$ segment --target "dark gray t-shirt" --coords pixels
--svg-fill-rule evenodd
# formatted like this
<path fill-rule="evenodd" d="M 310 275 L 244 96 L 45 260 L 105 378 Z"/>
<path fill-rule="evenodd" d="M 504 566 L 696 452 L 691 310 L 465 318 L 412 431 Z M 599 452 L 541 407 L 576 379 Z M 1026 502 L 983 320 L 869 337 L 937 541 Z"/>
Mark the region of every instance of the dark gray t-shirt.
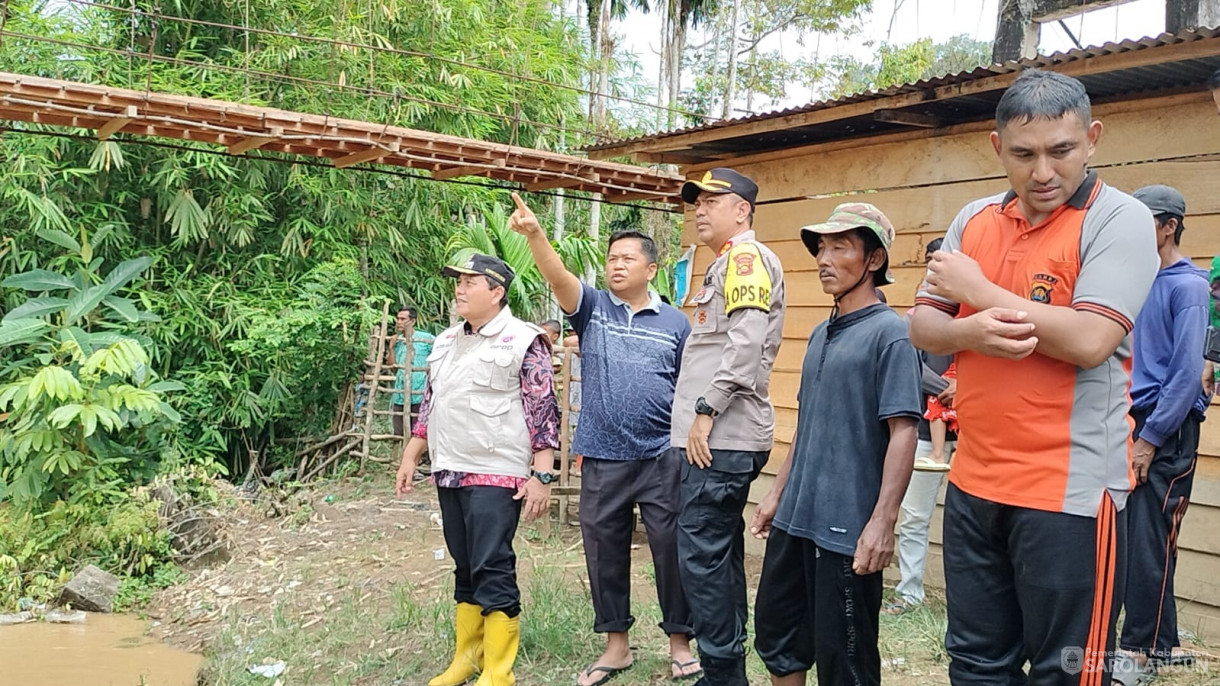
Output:
<path fill-rule="evenodd" d="M 875 506 L 881 486 L 885 454 L 889 443 L 888 419 L 896 417 L 920 418 L 922 397 L 920 359 L 910 341 L 906 322 L 885 305 L 877 304 L 818 325 L 812 333 L 803 364 L 794 453 L 789 477 L 773 525 L 789 534 L 813 540 L 820 547 L 849 557 L 854 554 L 858 539 Z"/>

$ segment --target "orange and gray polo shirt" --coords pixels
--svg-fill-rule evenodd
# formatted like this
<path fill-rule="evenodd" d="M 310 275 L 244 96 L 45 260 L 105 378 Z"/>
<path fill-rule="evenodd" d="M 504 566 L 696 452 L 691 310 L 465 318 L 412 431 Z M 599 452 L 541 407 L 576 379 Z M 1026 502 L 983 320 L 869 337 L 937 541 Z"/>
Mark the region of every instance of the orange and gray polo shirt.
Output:
<path fill-rule="evenodd" d="M 1130 462 L 1132 424 L 1128 417 L 1131 358 L 1131 331 L 1159 266 L 1151 213 L 1132 197 L 1100 182 L 1092 171 L 1072 198 L 1039 225 L 1031 226 L 1021 212 L 1014 192 L 973 202 L 961 212 L 950 227 L 941 250 L 960 250 L 976 260 L 990 281 L 1032 301 L 1097 313 L 1120 324 L 1129 335 L 1108 360 L 1094 369 L 1084 369 L 1036 352 L 1019 362 L 966 351 L 957 353 L 958 390 L 955 402 L 962 431 L 949 480 L 971 495 L 1007 505 L 1095 517 L 1107 491 L 1119 509 L 1134 485 Z M 962 318 L 975 313 L 970 308 L 927 293 L 925 284 L 916 302 Z"/>

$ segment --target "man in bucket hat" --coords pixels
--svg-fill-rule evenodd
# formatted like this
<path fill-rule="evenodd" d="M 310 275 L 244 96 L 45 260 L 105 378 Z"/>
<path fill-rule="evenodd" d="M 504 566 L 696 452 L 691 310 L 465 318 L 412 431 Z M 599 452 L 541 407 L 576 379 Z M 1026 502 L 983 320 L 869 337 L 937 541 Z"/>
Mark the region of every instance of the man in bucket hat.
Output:
<path fill-rule="evenodd" d="M 921 403 L 921 365 L 903 320 L 877 298 L 876 287 L 894 282 L 888 261 L 894 230 L 886 216 L 865 202 L 839 205 L 827 222 L 801 228 L 802 241 L 816 258 L 823 291 L 835 299 L 831 318 L 814 328 L 803 361 L 796 431 L 788 455 L 750 524 L 752 534 L 767 541 L 756 606 L 756 647 L 775 684 L 805 684 L 807 671 L 817 664 L 817 683 L 827 685 L 880 685 L 879 618 L 882 602 L 882 572 L 893 556 L 895 522 L 912 471 Z"/>
<path fill-rule="evenodd" d="M 427 360 L 429 371 L 421 409 L 397 475 L 396 490 L 399 497 L 412 490 L 412 476 L 421 453 L 430 451 L 447 548 L 455 564 L 456 650 L 450 667 L 427 683 L 431 686 L 459 686 L 481 671 L 476 686 L 512 686 L 519 639 L 520 594 L 516 578 L 516 560 L 512 545 L 519 518 L 545 517 L 549 509 L 554 452 L 558 445 L 559 414 L 555 397 L 550 342 L 544 329 L 515 318 L 507 304 L 507 294 L 515 274 L 499 258 L 475 253 L 461 266 L 445 267 L 443 274 L 456 278 L 455 310 L 464 320 L 438 336 Z"/>
<path fill-rule="evenodd" d="M 747 686 L 744 648 L 748 610 L 744 564 L 744 512 L 750 485 L 767 462 L 773 442 L 774 412 L 769 396 L 769 379 L 782 337 L 785 298 L 782 266 L 777 256 L 757 239 L 751 228 L 758 188 L 753 181 L 733 169 L 717 168 L 682 186 L 682 197 L 693 206 L 697 237 L 717 257 L 709 264 L 700 290 L 688 300 L 695 306 L 693 328 L 684 348 L 672 413 L 671 445 L 680 457 L 682 507 L 678 523 L 679 570 L 689 603 L 704 675 L 696 686 Z"/>

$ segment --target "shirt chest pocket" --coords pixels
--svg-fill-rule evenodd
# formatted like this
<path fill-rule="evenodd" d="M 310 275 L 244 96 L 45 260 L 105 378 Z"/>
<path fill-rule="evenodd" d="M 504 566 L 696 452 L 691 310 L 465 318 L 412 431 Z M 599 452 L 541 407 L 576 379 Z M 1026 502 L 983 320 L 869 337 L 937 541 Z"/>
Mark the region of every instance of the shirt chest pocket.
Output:
<path fill-rule="evenodd" d="M 706 285 L 690 300 L 695 306 L 693 317 L 692 333 L 712 333 L 720 330 L 722 326 L 721 321 L 724 309 L 723 299 L 713 285 Z"/>
<path fill-rule="evenodd" d="M 486 386 L 498 391 L 509 391 L 515 389 L 518 382 L 519 368 L 514 363 L 514 356 L 511 351 L 497 350 L 484 350 L 479 353 L 479 363 L 472 378 L 475 384 L 481 386 Z"/>
<path fill-rule="evenodd" d="M 1021 294 L 1034 302 L 1058 306 L 1070 306 L 1073 299 L 1075 283 L 1079 272 L 1079 263 L 1074 260 L 1047 258 L 1038 260 L 1032 264 L 1027 264 L 1023 270 L 1027 278 L 1028 292 Z"/>

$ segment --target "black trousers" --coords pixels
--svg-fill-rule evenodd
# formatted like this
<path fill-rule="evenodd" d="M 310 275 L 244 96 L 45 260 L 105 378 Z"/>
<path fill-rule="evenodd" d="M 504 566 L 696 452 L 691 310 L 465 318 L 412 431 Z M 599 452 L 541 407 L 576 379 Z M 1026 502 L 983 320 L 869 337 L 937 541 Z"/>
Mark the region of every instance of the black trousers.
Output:
<path fill-rule="evenodd" d="M 479 605 L 486 615 L 496 610 L 515 618 L 520 612 L 520 595 L 517 583 L 515 554 L 512 543 L 517 527 L 522 504 L 512 499 L 515 493 L 512 489 L 493 486 L 474 486 L 458 488 L 437 488 L 443 523 L 443 533 L 449 552 L 455 563 L 455 579 L 454 598 L 456 602 Z"/>
<path fill-rule="evenodd" d="M 656 458 L 624 461 L 584 458 L 581 471 L 580 520 L 595 615 L 594 632 L 627 632 L 635 621 L 630 609 L 630 585 L 632 509 L 637 503 L 646 529 L 653 561 L 658 598 L 662 613 L 661 629 L 668 634 L 688 634 L 692 633 L 690 612 L 679 576 L 676 531 L 680 505 L 680 459 L 672 450 Z"/>
<path fill-rule="evenodd" d="M 678 524 L 679 569 L 690 607 L 693 625 L 705 673 L 705 682 L 710 686 L 745 685 L 744 660 L 745 628 L 748 616 L 744 562 L 744 509 L 747 503 L 750 483 L 756 478 L 768 459 L 768 452 L 712 450 L 712 464 L 707 470 L 688 464 L 685 449 L 674 449 L 680 461 L 682 506 Z"/>
<path fill-rule="evenodd" d="M 1095 518 L 1002 505 L 969 495 L 949 483 L 944 514 L 944 559 L 948 613 L 946 648 L 950 658 L 949 674 L 952 685 L 1109 686 L 1117 615 L 1125 580 L 1126 512 L 1117 510 L 1107 495 Z M 1029 661 L 1028 677 L 1022 670 Z"/>
<path fill-rule="evenodd" d="M 773 528 L 768 539 L 755 609 L 756 649 L 769 671 L 777 677 L 807 671 L 816 665 L 819 686 L 878 686 L 881 682 L 881 663 L 878 645 L 880 609 L 882 605 L 883 581 L 881 572 L 861 576 L 853 572 L 853 558 L 817 546 L 813 541 Z"/>
<path fill-rule="evenodd" d="M 1174 576 L 1177 558 L 1177 541 L 1183 517 L 1189 505 L 1199 444 L 1200 419 L 1192 413 L 1183 423 L 1177 433 L 1169 435 L 1156 453 L 1150 467 L 1147 482 L 1137 486 L 1131 494 L 1126 508 L 1128 519 L 1128 570 L 1124 601 L 1125 615 L 1120 645 L 1122 649 L 1165 659 L 1179 643 L 1174 588 Z M 1136 437 L 1151 413 L 1151 409 L 1130 413 L 1136 422 Z"/>

